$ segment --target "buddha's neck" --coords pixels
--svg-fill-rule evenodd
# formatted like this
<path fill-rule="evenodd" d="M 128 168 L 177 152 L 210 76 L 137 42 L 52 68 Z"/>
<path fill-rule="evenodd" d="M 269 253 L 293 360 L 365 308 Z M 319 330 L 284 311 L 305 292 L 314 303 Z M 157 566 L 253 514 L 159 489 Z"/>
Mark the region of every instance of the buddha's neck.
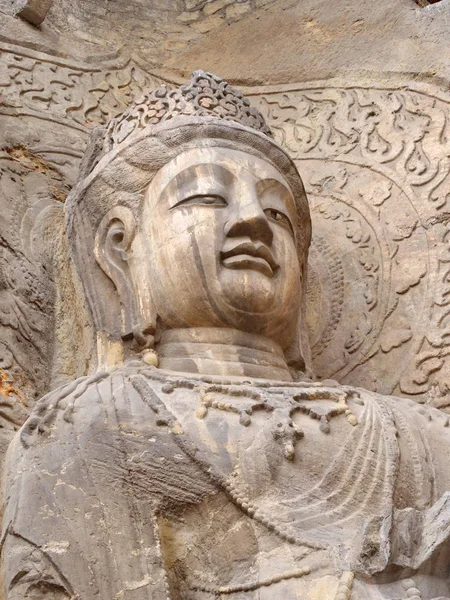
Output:
<path fill-rule="evenodd" d="M 293 381 L 281 348 L 278 344 L 260 335 L 245 333 L 234 329 L 218 328 L 191 328 L 189 329 L 171 329 L 163 332 L 156 349 L 159 359 L 159 367 L 163 369 L 177 372 L 230 376 L 271 379 L 282 381 Z"/>

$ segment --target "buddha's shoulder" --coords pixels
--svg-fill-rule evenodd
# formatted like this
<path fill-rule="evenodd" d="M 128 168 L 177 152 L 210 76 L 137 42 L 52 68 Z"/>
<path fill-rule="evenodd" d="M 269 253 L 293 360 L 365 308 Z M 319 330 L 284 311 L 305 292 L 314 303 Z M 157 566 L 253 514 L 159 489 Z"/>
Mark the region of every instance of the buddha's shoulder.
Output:
<path fill-rule="evenodd" d="M 360 388 L 353 388 L 346 386 L 347 394 L 351 389 L 360 398 L 365 402 L 374 402 L 382 409 L 383 407 L 399 421 L 403 419 L 420 423 L 423 425 L 428 424 L 442 428 L 450 433 L 450 416 L 441 410 L 425 403 L 421 399 L 419 400 L 408 397 L 404 397 L 389 395 L 385 395 Z"/>
<path fill-rule="evenodd" d="M 108 434 L 117 435 L 152 436 L 156 431 L 160 436 L 170 434 L 176 427 L 173 417 L 169 414 L 160 398 L 161 384 L 142 375 L 141 369 L 126 366 L 111 372 L 99 372 L 93 375 L 79 378 L 54 390 L 38 401 L 29 417 L 17 435 L 23 448 L 39 445 L 75 442 L 79 444 Z"/>
<path fill-rule="evenodd" d="M 441 410 L 411 398 L 384 395 L 358 388 L 354 388 L 361 401 L 366 405 L 371 403 L 377 407 L 379 413 L 382 413 L 385 421 L 394 430 L 402 461 L 410 454 L 415 463 L 424 465 L 425 458 L 445 480 L 445 489 L 450 489 L 450 476 L 448 472 L 448 466 L 450 459 L 450 416 Z"/>

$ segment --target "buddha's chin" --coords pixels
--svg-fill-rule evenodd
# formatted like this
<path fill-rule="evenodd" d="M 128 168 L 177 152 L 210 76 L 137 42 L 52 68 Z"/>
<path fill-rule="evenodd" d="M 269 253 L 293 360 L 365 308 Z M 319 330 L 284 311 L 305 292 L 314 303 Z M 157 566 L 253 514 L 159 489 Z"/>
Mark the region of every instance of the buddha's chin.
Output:
<path fill-rule="evenodd" d="M 275 277 L 266 275 L 265 273 L 255 269 L 228 269 L 224 268 L 219 276 L 221 302 L 230 308 L 244 313 L 261 315 L 271 313 L 274 309 L 277 299 L 278 283 Z"/>

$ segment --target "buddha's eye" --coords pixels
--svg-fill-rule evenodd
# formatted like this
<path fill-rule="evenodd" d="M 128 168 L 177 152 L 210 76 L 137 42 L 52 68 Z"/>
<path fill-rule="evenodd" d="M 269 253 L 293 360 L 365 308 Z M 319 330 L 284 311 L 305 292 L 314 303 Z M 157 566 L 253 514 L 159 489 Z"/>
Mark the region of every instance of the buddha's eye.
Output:
<path fill-rule="evenodd" d="M 287 218 L 282 214 L 282 213 L 274 209 L 267 209 L 264 211 L 267 216 L 273 220 L 281 222 L 282 221 Z"/>
<path fill-rule="evenodd" d="M 181 207 L 190 206 L 206 206 L 219 207 L 226 206 L 227 204 L 226 200 L 222 197 L 218 195 L 210 194 L 201 195 L 199 194 L 181 200 L 175 204 L 173 208 L 183 206 Z"/>
<path fill-rule="evenodd" d="M 269 220 L 270 219 L 285 226 L 293 232 L 292 225 L 290 220 L 285 214 L 280 211 L 273 208 L 265 208 L 264 212 Z"/>

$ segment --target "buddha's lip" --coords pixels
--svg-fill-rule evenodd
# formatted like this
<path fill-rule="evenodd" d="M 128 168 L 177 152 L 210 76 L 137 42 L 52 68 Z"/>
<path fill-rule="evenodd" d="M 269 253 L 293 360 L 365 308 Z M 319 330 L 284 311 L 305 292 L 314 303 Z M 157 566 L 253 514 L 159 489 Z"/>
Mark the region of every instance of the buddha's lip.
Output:
<path fill-rule="evenodd" d="M 220 255 L 222 262 L 227 266 L 234 268 L 241 266 L 245 267 L 247 262 L 249 267 L 251 267 L 252 263 L 257 267 L 263 267 L 257 269 L 263 272 L 268 270 L 267 267 L 269 268 L 271 277 L 279 267 L 269 249 L 263 245 L 256 246 L 249 242 L 243 242 L 226 251 L 222 251 Z M 226 260 L 236 258 L 236 260 Z"/>

